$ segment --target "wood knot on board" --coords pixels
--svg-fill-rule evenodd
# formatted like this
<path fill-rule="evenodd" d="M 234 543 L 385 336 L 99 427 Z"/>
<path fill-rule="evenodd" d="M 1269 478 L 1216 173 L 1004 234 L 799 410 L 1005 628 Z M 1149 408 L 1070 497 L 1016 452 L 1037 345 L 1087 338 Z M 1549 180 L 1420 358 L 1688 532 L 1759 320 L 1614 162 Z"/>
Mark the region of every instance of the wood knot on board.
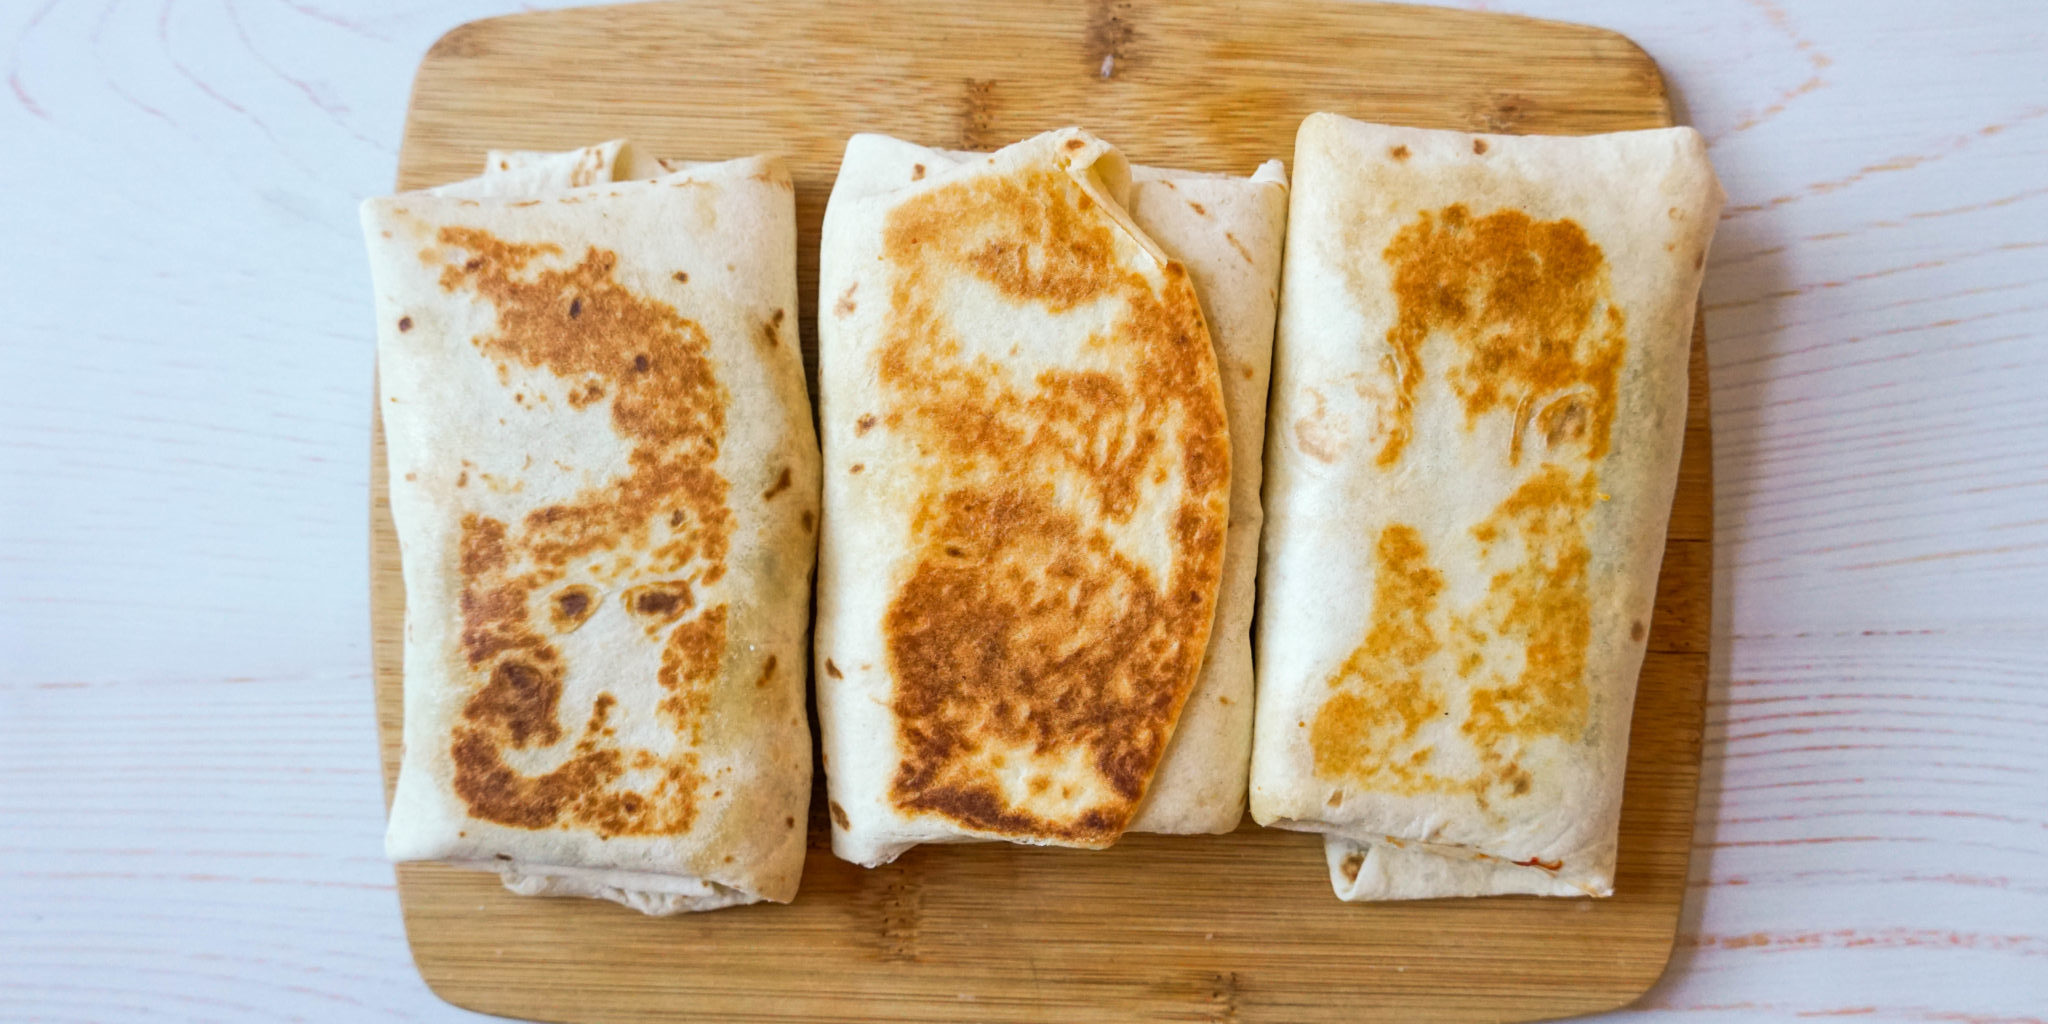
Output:
<path fill-rule="evenodd" d="M 1483 99 L 1471 120 L 1476 130 L 1492 133 L 1508 133 L 1516 130 L 1529 120 L 1534 111 L 1535 104 L 1529 97 L 1514 93 L 1497 93 Z"/>
<path fill-rule="evenodd" d="M 1207 1019 L 1218 1024 L 1233 1024 L 1240 1019 L 1240 1005 L 1239 976 L 1237 971 L 1214 972 L 1207 994 L 1209 1015 Z"/>
<path fill-rule="evenodd" d="M 891 865 L 879 869 L 877 918 L 882 957 L 889 962 L 916 962 L 920 960 L 918 939 L 922 915 L 922 888 L 919 880 L 901 866 Z"/>
<path fill-rule="evenodd" d="M 1160 999 L 1181 1005 L 1181 1014 L 1172 1019 L 1205 1022 L 1209 1024 L 1234 1024 L 1241 1020 L 1240 974 L 1235 971 L 1196 971 L 1163 976 L 1153 985 L 1153 991 Z"/>
<path fill-rule="evenodd" d="M 994 80 L 966 79 L 959 121 L 959 139 L 958 148 L 968 150 L 993 150 L 1004 144 L 996 140 L 992 128 L 995 104 L 994 88 L 996 84 Z"/>
<path fill-rule="evenodd" d="M 1128 3 L 1114 0 L 1095 0 L 1090 6 L 1086 37 L 1089 73 L 1103 80 L 1112 79 L 1127 59 L 1134 36 Z"/>

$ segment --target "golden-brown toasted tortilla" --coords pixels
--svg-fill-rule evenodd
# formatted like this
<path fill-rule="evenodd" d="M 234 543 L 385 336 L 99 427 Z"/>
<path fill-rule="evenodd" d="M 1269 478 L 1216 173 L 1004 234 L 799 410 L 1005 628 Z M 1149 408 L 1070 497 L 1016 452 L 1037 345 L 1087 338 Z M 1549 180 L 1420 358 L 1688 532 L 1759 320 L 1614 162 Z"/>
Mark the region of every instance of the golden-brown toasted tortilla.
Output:
<path fill-rule="evenodd" d="M 1697 132 L 1675 129 L 1578 138 L 1510 137 L 1383 127 L 1319 113 L 1299 132 L 1267 455 L 1267 520 L 1259 603 L 1259 696 L 1250 806 L 1258 822 L 1329 834 L 1331 879 L 1346 900 L 1510 893 L 1609 894 L 1628 733 L 1675 479 L 1687 398 L 1687 359 L 1697 292 L 1721 197 Z"/>
<path fill-rule="evenodd" d="M 1188 273 L 1139 230 L 1125 210 L 1130 173 L 1113 148 L 1069 128 L 947 168 L 915 161 L 904 175 L 901 143 L 869 135 L 852 139 L 827 212 L 821 256 L 820 375 L 827 472 L 814 657 L 836 854 L 862 864 L 884 863 L 918 842 L 982 839 L 1096 848 L 1116 840 L 1145 796 L 1201 665 L 1215 607 L 1229 510 L 1230 448 L 1215 356 Z"/>
<path fill-rule="evenodd" d="M 406 584 L 405 750 L 386 843 L 390 856 L 498 870 L 516 892 L 600 896 L 655 914 L 792 898 L 801 867 L 810 776 L 802 649 L 818 512 L 817 455 L 797 347 L 793 191 L 779 161 L 750 157 L 648 180 L 552 190 L 479 199 L 417 193 L 366 202 L 364 220 L 378 302 L 380 380 L 392 505 Z"/>
<path fill-rule="evenodd" d="M 1280 162 L 1274 159 L 1248 177 L 1133 166 L 1127 208 L 1132 221 L 1168 256 L 1183 263 L 1196 287 L 1217 357 L 1232 448 L 1230 514 L 1217 610 L 1203 664 L 1155 776 L 1128 830 L 1184 834 L 1229 832 L 1239 825 L 1244 811 L 1251 742 L 1254 689 L 1250 637 L 1261 513 L 1259 494 L 1267 386 L 1286 210 L 1286 178 Z M 869 136 L 856 145 L 862 157 L 855 173 L 902 186 L 962 163 L 985 160 L 988 153 L 940 151 L 893 139 Z"/>

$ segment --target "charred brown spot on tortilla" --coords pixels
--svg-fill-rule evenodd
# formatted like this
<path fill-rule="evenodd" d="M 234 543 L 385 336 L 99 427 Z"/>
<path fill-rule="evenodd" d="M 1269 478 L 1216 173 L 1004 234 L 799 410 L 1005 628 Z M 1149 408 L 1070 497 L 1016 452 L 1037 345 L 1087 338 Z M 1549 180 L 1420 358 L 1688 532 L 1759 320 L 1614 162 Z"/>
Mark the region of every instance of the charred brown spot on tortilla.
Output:
<path fill-rule="evenodd" d="M 921 180 L 924 176 L 926 172 L 925 166 L 919 162 L 913 165 L 911 176 L 911 181 Z"/>
<path fill-rule="evenodd" d="M 585 186 L 596 183 L 601 172 L 607 169 L 608 162 L 605 153 L 596 149 L 589 149 L 584 152 L 571 172 L 571 185 L 577 187 Z"/>
<path fill-rule="evenodd" d="M 627 589 L 621 596 L 622 603 L 629 613 L 641 618 L 652 620 L 648 626 L 649 632 L 656 632 L 663 626 L 678 619 L 695 605 L 694 593 L 686 580 L 672 580 L 647 583 Z"/>
<path fill-rule="evenodd" d="M 1185 269 L 1169 263 L 1155 279 L 1131 267 L 1132 244 L 1069 175 L 1048 170 L 952 183 L 910 199 L 891 213 L 883 238 L 891 289 L 879 365 L 892 423 L 925 455 L 905 472 L 920 492 L 912 526 L 918 549 L 882 620 L 899 741 L 905 753 L 888 798 L 902 810 L 940 815 L 977 831 L 1101 845 L 1120 835 L 1152 777 L 1200 662 L 1220 569 L 1229 455 L 1212 351 Z M 939 299 L 942 281 L 968 277 L 1012 302 L 1056 313 L 1107 302 L 1114 323 L 1090 340 L 1090 369 L 1044 369 L 1026 391 L 1012 387 L 992 360 L 967 358 Z M 1139 516 L 1156 467 L 1168 464 L 1183 480 L 1177 503 L 1166 508 L 1166 576 L 1118 550 L 1108 531 Z M 1057 797 L 1007 795 L 999 766 L 1020 760 L 1065 772 Z"/>
<path fill-rule="evenodd" d="M 599 692 L 593 701 L 592 710 L 585 727 L 586 734 L 609 734 L 613 732 L 608 723 L 610 713 L 617 703 L 616 697 L 608 692 Z"/>
<path fill-rule="evenodd" d="M 660 708 L 676 720 L 688 723 L 689 739 L 692 744 L 699 742 L 702 714 L 708 706 L 711 689 L 717 679 L 725 645 L 728 606 L 720 604 L 671 630 L 657 678 L 666 694 Z"/>
<path fill-rule="evenodd" d="M 559 741 L 562 733 L 555 714 L 562 686 L 558 668 L 551 666 L 545 669 L 530 662 L 508 658 L 495 664 L 486 684 L 474 693 L 463 708 L 462 717 L 470 722 L 502 726 L 514 748 L 551 745 Z"/>
<path fill-rule="evenodd" d="M 510 558 L 506 545 L 507 529 L 503 521 L 470 513 L 461 520 L 461 533 L 458 551 L 458 567 L 464 578 L 493 572 L 504 567 Z"/>
<path fill-rule="evenodd" d="M 677 271 L 672 274 L 672 279 L 679 283 L 687 283 L 689 279 L 688 273 L 683 271 Z"/>
<path fill-rule="evenodd" d="M 771 348 L 779 345 L 780 337 L 780 328 L 785 316 L 785 312 L 777 308 L 772 315 L 761 322 L 758 333 L 758 337 L 762 343 Z"/>
<path fill-rule="evenodd" d="M 1225 236 L 1226 240 L 1248 264 L 1256 262 L 1247 247 L 1231 232 L 1226 231 Z"/>
<path fill-rule="evenodd" d="M 1389 151 L 1390 157 L 1397 161 L 1404 161 L 1408 159 L 1411 154 L 1406 144 L 1391 147 Z"/>
<path fill-rule="evenodd" d="M 800 518 L 800 523 L 802 528 L 805 533 L 810 533 L 815 527 L 815 516 L 813 512 L 807 509 L 802 512 Z"/>
<path fill-rule="evenodd" d="M 1347 881 L 1355 883 L 1362 867 L 1366 855 L 1361 851 L 1354 849 L 1346 855 L 1340 863 L 1340 871 Z"/>
<path fill-rule="evenodd" d="M 1427 546 L 1414 526 L 1395 524 L 1381 529 L 1374 546 L 1373 620 L 1363 641 L 1329 682 L 1336 691 L 1317 712 L 1310 738 L 1316 773 L 1327 778 L 1355 777 L 1375 785 L 1409 782 L 1425 774 L 1429 751 L 1413 744 L 1420 728 L 1444 711 L 1443 699 L 1422 673 L 1425 662 L 1442 646 L 1436 610 L 1446 584 L 1442 573 L 1431 566 Z"/>
<path fill-rule="evenodd" d="M 850 829 L 850 819 L 844 808 L 835 801 L 831 801 L 829 805 L 829 811 L 833 822 L 842 830 Z"/>
<path fill-rule="evenodd" d="M 567 396 L 568 403 L 574 408 L 581 409 L 597 401 L 605 396 L 605 387 L 601 380 L 594 379 L 586 379 L 570 389 Z"/>
<path fill-rule="evenodd" d="M 1592 620 L 1585 520 L 1598 498 L 1597 465 L 1608 449 L 1625 341 L 1623 313 L 1611 303 L 1605 257 L 1572 220 L 1537 222 L 1512 209 L 1473 219 L 1462 205 L 1422 216 L 1399 232 L 1385 251 L 1401 311 L 1390 334 L 1404 418 L 1421 393 L 1421 349 L 1430 342 L 1454 345 L 1444 383 L 1472 426 L 1484 415 L 1508 415 L 1513 439 L 1502 462 L 1519 468 L 1526 450 L 1542 461 L 1516 474 L 1515 488 L 1469 531 L 1486 591 L 1461 607 L 1438 608 L 1443 580 L 1419 542 L 1399 542 L 1393 525 L 1381 533 L 1373 604 L 1365 641 L 1329 683 L 1335 691 L 1318 713 L 1313 740 L 1318 775 L 1353 778 L 1396 793 L 1466 791 L 1484 809 L 1491 799 L 1527 795 L 1536 781 L 1518 759 L 1531 742 L 1547 737 L 1577 743 L 1589 722 L 1591 698 L 1585 675 Z M 1457 738 L 1439 741 L 1467 746 L 1479 767 L 1468 774 L 1433 767 L 1434 748 L 1416 732 L 1432 715 L 1456 713 Z M 1397 462 L 1409 437 L 1405 420 L 1378 455 L 1382 466 Z M 1451 678 L 1469 681 L 1463 708 L 1453 706 Z"/>
<path fill-rule="evenodd" d="M 1189 206 L 1198 216 L 1206 216 L 1206 209 L 1203 204 L 1192 200 L 1186 200 Z"/>
<path fill-rule="evenodd" d="M 1568 441 L 1579 440 L 1583 438 L 1588 426 L 1585 404 L 1574 394 L 1557 400 L 1546 406 L 1536 414 L 1536 427 L 1549 448 L 1558 448 Z"/>
<path fill-rule="evenodd" d="M 1640 620 L 1636 620 L 1631 623 L 1630 634 L 1631 641 L 1642 641 L 1646 634 L 1646 628 L 1644 623 Z"/>
<path fill-rule="evenodd" d="M 842 318 L 851 315 L 856 311 L 857 307 L 854 296 L 858 288 L 858 281 L 850 284 L 834 304 L 834 315 Z"/>
<path fill-rule="evenodd" d="M 873 414 L 864 414 L 858 418 L 855 424 L 855 430 L 856 436 L 862 436 L 875 426 L 877 419 Z"/>
<path fill-rule="evenodd" d="M 596 607 L 596 590 L 586 585 L 572 585 L 555 593 L 550 610 L 550 617 L 557 633 L 572 632 L 587 620 Z"/>
<path fill-rule="evenodd" d="M 413 320 L 408 316 L 400 318 L 397 324 L 397 329 L 402 332 L 410 331 L 413 326 Z"/>
<path fill-rule="evenodd" d="M 1584 728 L 1591 701 L 1585 678 L 1586 651 L 1592 629 L 1587 574 L 1591 558 L 1582 523 L 1596 499 L 1596 475 L 1547 463 L 1471 531 L 1490 566 L 1507 561 L 1508 567 L 1492 575 L 1487 595 L 1472 612 L 1473 626 L 1487 635 L 1520 641 L 1523 657 L 1512 678 L 1498 669 L 1490 673 L 1494 685 L 1474 692 L 1463 729 L 1480 748 L 1505 748 L 1538 734 L 1574 737 Z"/>
<path fill-rule="evenodd" d="M 825 670 L 827 675 L 834 679 L 844 679 L 843 675 L 832 659 L 828 658 L 825 661 Z"/>
<path fill-rule="evenodd" d="M 1343 453 L 1343 436 L 1340 430 L 1332 424 L 1327 407 L 1327 400 L 1320 390 L 1312 387 L 1304 390 L 1314 404 L 1314 411 L 1298 419 L 1294 425 L 1296 444 L 1304 454 L 1321 462 L 1334 464 Z"/>
<path fill-rule="evenodd" d="M 1585 422 L 1571 431 L 1560 413 L 1548 413 L 1560 431 L 1559 443 L 1583 440 L 1586 459 L 1597 460 L 1606 454 L 1618 375 L 1626 345 L 1624 318 L 1612 301 L 1605 256 L 1576 222 L 1566 219 L 1539 222 L 1512 208 L 1475 218 L 1462 204 L 1421 215 L 1397 233 L 1382 255 L 1392 273 L 1399 314 L 1386 339 L 1394 354 L 1395 422 L 1376 458 L 1382 467 L 1398 463 L 1412 431 L 1411 413 L 1422 381 L 1421 349 L 1435 337 L 1447 337 L 1457 348 L 1447 379 L 1463 403 L 1468 429 L 1489 412 L 1504 411 L 1513 417 L 1508 463 L 1519 464 L 1531 420 L 1569 401 Z"/>
<path fill-rule="evenodd" d="M 784 467 L 776 480 L 762 495 L 763 500 L 771 500 L 789 488 L 792 482 L 792 473 L 790 468 Z"/>
<path fill-rule="evenodd" d="M 756 682 L 757 688 L 765 688 L 771 683 L 776 674 L 778 666 L 778 658 L 771 653 L 765 660 L 762 671 Z"/>
<path fill-rule="evenodd" d="M 480 680 L 451 736 L 456 791 L 475 816 L 518 828 L 583 828 L 603 836 L 675 834 L 689 829 L 697 814 L 698 757 L 682 746 L 667 752 L 619 748 L 607 721 L 617 698 L 601 693 L 575 742 L 538 773 L 506 763 L 506 748 L 555 747 L 572 739 L 558 720 L 568 666 L 540 625 L 565 633 L 595 611 L 595 590 L 578 584 L 549 592 L 579 563 L 657 581 L 626 589 L 621 600 L 658 638 L 666 628 L 660 679 L 664 724 L 694 741 L 725 646 L 725 606 L 697 610 L 687 581 L 660 577 L 689 574 L 708 582 L 722 574 L 733 528 L 726 483 L 715 467 L 725 428 L 723 390 L 714 377 L 703 330 L 667 305 L 627 289 L 615 279 L 617 255 L 594 247 L 571 259 L 557 246 L 513 243 L 476 229 L 443 228 L 437 242 L 467 255 L 444 263 L 440 287 L 472 292 L 495 307 L 495 328 L 471 340 L 484 357 L 549 373 L 569 383 L 568 401 L 579 408 L 608 396 L 611 428 L 628 447 L 626 474 L 523 516 L 516 526 L 474 513 L 463 517 L 459 553 L 462 663 Z"/>
<path fill-rule="evenodd" d="M 1474 138 L 1472 146 L 1473 152 L 1478 155 L 1484 155 L 1488 150 L 1488 145 L 1484 139 Z"/>
<path fill-rule="evenodd" d="M 863 472 L 865 468 L 864 463 L 854 463 L 849 469 L 849 474 L 859 474 Z"/>

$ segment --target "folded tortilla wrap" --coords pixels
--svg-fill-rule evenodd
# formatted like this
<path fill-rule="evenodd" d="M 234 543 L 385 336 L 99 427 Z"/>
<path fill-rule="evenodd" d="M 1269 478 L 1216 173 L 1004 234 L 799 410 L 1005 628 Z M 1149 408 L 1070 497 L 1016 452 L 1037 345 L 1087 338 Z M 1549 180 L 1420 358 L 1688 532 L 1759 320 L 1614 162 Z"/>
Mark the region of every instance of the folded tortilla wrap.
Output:
<path fill-rule="evenodd" d="M 852 139 L 827 211 L 821 253 L 820 329 L 821 419 L 827 466 L 815 645 L 816 673 L 835 854 L 860 864 L 883 864 L 917 843 L 985 839 L 1091 848 L 1109 845 L 1127 828 L 1147 792 L 1203 660 L 1216 604 L 1229 508 L 1230 448 L 1216 358 L 1189 276 L 1127 214 L 1130 171 L 1111 146 L 1070 128 L 962 162 L 876 135 Z"/>
<path fill-rule="evenodd" d="M 1239 826 L 1245 810 L 1255 690 L 1250 636 L 1262 515 L 1260 493 L 1269 373 L 1287 208 L 1286 174 L 1276 159 L 1263 164 L 1249 177 L 1135 167 L 1128 208 L 1134 222 L 1170 257 L 1184 263 L 1199 295 L 1217 359 L 1232 450 L 1229 521 L 1217 608 L 1204 661 L 1146 797 L 1129 827 L 1132 832 L 1225 833 Z"/>
<path fill-rule="evenodd" d="M 393 860 L 436 860 L 498 871 L 515 892 L 599 896 L 654 914 L 792 898 L 801 868 L 810 777 L 803 643 L 818 512 L 818 463 L 796 338 L 794 195 L 780 162 L 756 157 L 703 166 L 648 181 L 617 182 L 615 142 L 594 186 L 559 187 L 589 167 L 585 157 L 549 158 L 527 169 L 547 187 L 520 193 L 523 171 L 491 176 L 464 196 L 414 193 L 366 202 L 363 217 L 377 296 L 381 393 L 391 497 L 406 586 L 405 749 L 386 842 Z"/>
<path fill-rule="evenodd" d="M 490 151 L 483 175 L 425 190 L 428 194 L 464 198 L 503 198 L 526 199 L 632 177 L 622 173 L 625 162 L 634 159 L 627 140 L 619 139 L 558 153 L 529 151 Z"/>
<path fill-rule="evenodd" d="M 627 140 L 621 139 L 566 152 L 526 150 L 490 150 L 487 154 L 483 176 L 457 185 L 463 187 L 504 187 L 506 182 L 539 183 L 563 182 L 559 187 L 574 187 L 606 181 L 625 181 L 657 178 L 686 169 L 709 166 L 711 162 L 689 161 L 655 156 Z M 537 188 L 525 188 L 526 193 L 542 191 Z M 457 186 L 443 186 L 438 192 Z"/>
<path fill-rule="evenodd" d="M 1275 359 L 1258 626 L 1260 680 L 1250 808 L 1260 823 L 1327 833 L 1332 881 L 1346 900 L 1516 893 L 1610 894 L 1630 719 L 1680 453 L 1692 322 L 1706 254 L 1722 197 L 1697 133 L 1685 128 L 1574 138 L 1496 136 L 1385 127 L 1318 113 L 1300 128 Z"/>

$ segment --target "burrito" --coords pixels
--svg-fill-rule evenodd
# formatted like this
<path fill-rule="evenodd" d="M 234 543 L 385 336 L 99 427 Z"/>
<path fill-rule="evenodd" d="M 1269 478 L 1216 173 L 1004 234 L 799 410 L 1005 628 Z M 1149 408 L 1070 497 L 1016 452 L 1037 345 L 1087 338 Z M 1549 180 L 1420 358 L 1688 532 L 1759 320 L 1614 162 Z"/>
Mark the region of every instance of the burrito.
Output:
<path fill-rule="evenodd" d="M 1229 515 L 1217 609 L 1204 662 L 1151 785 L 1128 830 L 1179 834 L 1222 833 L 1234 830 L 1243 818 L 1251 746 L 1254 685 L 1250 632 L 1261 520 L 1260 479 L 1271 349 L 1286 213 L 1286 176 L 1279 160 L 1260 165 L 1250 177 L 1133 166 L 1127 210 L 1133 222 L 1170 258 L 1182 262 L 1195 286 L 1216 353 L 1232 451 Z M 868 168 L 888 167 L 901 185 L 934 169 L 984 159 L 988 153 L 935 151 L 894 139 L 874 137 L 863 143 Z"/>
<path fill-rule="evenodd" d="M 820 257 L 820 388 L 826 483 L 814 657 L 834 853 L 862 865 L 886 863 L 918 843 L 977 839 L 1101 849 L 1125 832 L 1148 793 L 1204 659 L 1217 603 L 1230 505 L 1231 452 L 1216 355 L 1190 275 L 1130 218 L 1130 169 L 1115 150 L 1086 132 L 1066 128 L 964 161 L 874 135 L 852 139 L 827 209 Z"/>
<path fill-rule="evenodd" d="M 797 345 L 793 191 L 780 161 L 758 157 L 700 166 L 646 181 L 621 181 L 616 143 L 593 172 L 583 156 L 543 160 L 453 189 L 370 200 L 363 209 L 379 322 L 380 401 L 406 596 L 404 752 L 385 845 L 390 857 L 496 870 L 516 893 L 603 897 L 653 915 L 793 898 L 803 861 L 810 772 L 803 646 L 818 513 L 818 459 Z"/>
<path fill-rule="evenodd" d="M 1611 895 L 1628 733 L 1680 453 L 1694 306 L 1722 195 L 1697 132 L 1683 128 L 1576 138 L 1496 136 L 1385 127 L 1317 113 L 1299 131 L 1274 375 L 1258 622 L 1259 684 L 1250 809 L 1259 823 L 1324 833 L 1333 885 L 1347 901 L 1514 893 Z"/>
<path fill-rule="evenodd" d="M 1224 833 L 1236 829 L 1244 815 L 1252 738 L 1254 691 L 1251 627 L 1262 516 L 1260 494 L 1268 386 L 1287 207 L 1286 177 L 1279 160 L 1263 163 L 1250 177 L 1134 167 L 1128 210 L 1135 223 L 1170 257 L 1182 262 L 1195 286 L 1216 353 L 1231 447 L 1229 514 L 1217 607 L 1204 660 L 1147 795 L 1129 826 L 1130 831 L 1185 834 Z"/>

